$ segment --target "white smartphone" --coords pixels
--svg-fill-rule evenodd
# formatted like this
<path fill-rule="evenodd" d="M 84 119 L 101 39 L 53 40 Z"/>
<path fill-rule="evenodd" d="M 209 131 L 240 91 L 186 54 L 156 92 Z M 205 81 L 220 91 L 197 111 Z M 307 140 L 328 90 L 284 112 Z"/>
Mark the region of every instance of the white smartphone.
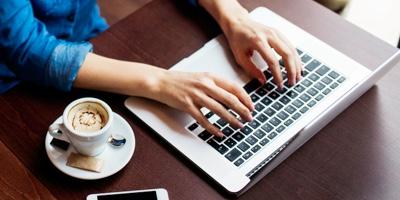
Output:
<path fill-rule="evenodd" d="M 133 191 L 115 192 L 106 193 L 92 194 L 87 196 L 87 200 L 168 200 L 168 194 L 166 190 L 162 188 L 161 188 L 156 189 L 137 190 Z"/>

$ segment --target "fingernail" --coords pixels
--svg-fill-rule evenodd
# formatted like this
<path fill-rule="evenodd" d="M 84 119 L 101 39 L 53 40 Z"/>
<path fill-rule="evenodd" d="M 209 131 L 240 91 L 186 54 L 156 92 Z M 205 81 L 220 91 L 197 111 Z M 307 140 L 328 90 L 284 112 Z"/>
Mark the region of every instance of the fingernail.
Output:
<path fill-rule="evenodd" d="M 251 114 L 250 115 L 249 113 L 247 118 L 249 122 L 253 120 L 253 118 Z"/>
<path fill-rule="evenodd" d="M 220 131 L 217 132 L 219 138 L 220 136 L 221 138 L 225 135 Z"/>

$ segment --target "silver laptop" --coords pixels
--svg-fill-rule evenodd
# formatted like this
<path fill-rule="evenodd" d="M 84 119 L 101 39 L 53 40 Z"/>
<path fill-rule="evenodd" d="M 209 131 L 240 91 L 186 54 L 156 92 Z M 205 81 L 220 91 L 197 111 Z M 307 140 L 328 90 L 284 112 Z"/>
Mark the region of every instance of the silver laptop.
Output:
<path fill-rule="evenodd" d="M 244 128 L 237 130 L 232 128 L 215 114 L 203 108 L 202 112 L 210 121 L 221 129 L 225 136 L 221 138 L 214 137 L 206 131 L 189 115 L 157 102 L 143 98 L 133 97 L 128 98 L 125 103 L 126 107 L 220 185 L 228 191 L 237 194 L 244 191 L 264 176 L 310 138 L 319 130 L 367 90 L 384 74 L 400 60 L 399 52 L 373 72 L 266 8 L 260 7 L 251 12 L 251 17 L 255 20 L 268 26 L 276 28 L 283 32 L 296 47 L 298 52 L 305 67 L 304 78 L 294 87 L 285 87 L 284 91 L 278 91 L 272 80 L 272 76 L 266 71 L 264 72 L 269 79 L 265 85 L 261 85 L 256 81 L 249 78 L 235 63 L 226 41 L 222 36 L 213 39 L 189 57 L 182 60 L 169 70 L 174 70 L 198 72 L 205 71 L 215 73 L 243 85 L 255 104 L 256 110 L 253 114 L 255 120 L 246 124 Z"/>

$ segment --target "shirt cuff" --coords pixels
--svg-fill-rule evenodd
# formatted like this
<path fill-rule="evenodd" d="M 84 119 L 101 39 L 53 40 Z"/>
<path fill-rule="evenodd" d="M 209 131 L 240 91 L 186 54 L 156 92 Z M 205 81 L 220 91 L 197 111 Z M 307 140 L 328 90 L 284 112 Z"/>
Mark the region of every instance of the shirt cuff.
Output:
<path fill-rule="evenodd" d="M 197 8 L 198 4 L 198 0 L 188 0 L 189 4 L 193 5 L 191 6 L 196 6 Z"/>
<path fill-rule="evenodd" d="M 45 79 L 46 85 L 49 85 L 61 90 L 66 91 L 70 91 L 72 87 L 73 82 L 76 78 L 78 72 L 85 59 L 87 54 L 92 51 L 93 47 L 89 42 L 83 43 L 61 42 L 56 47 L 52 53 L 50 57 L 46 71 L 46 75 Z"/>

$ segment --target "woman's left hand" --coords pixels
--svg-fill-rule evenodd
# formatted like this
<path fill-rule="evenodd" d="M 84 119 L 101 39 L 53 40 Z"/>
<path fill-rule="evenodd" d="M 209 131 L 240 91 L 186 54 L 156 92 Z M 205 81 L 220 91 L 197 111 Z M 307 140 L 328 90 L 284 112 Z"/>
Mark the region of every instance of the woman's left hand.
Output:
<path fill-rule="evenodd" d="M 286 38 L 284 35 L 277 30 L 254 21 L 250 19 L 248 13 L 239 17 L 233 16 L 231 21 L 224 26 L 223 30 L 227 38 L 237 63 L 243 67 L 249 74 L 263 83 L 266 83 L 266 78 L 260 69 L 253 63 L 251 59 L 253 51 L 257 51 L 262 57 L 268 65 L 268 67 L 274 77 L 274 81 L 279 88 L 283 89 L 283 83 L 281 70 L 273 49 L 281 56 L 285 64 L 285 68 L 287 72 L 289 85 L 294 85 L 301 77 L 302 65 L 296 50 Z"/>

